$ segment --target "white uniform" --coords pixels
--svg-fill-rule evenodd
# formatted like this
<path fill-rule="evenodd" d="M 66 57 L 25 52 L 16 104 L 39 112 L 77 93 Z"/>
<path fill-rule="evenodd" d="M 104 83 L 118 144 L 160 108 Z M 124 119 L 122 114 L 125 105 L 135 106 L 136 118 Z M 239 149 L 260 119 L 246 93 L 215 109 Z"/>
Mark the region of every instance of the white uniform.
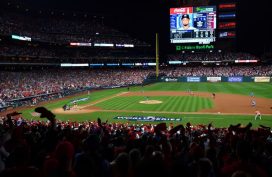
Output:
<path fill-rule="evenodd" d="M 251 106 L 254 107 L 256 106 L 256 101 L 254 100 L 251 101 Z"/>

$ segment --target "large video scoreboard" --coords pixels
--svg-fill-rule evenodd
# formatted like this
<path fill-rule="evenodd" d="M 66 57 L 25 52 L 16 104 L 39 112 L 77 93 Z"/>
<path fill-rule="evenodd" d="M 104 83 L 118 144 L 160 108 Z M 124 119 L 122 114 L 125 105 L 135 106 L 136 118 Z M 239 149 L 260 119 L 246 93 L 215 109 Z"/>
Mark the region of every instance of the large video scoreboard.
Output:
<path fill-rule="evenodd" d="M 216 6 L 201 6 L 199 7 L 190 7 L 174 8 L 170 8 L 170 42 L 175 44 L 182 43 L 189 43 L 208 44 L 215 41 L 215 37 L 216 21 Z"/>

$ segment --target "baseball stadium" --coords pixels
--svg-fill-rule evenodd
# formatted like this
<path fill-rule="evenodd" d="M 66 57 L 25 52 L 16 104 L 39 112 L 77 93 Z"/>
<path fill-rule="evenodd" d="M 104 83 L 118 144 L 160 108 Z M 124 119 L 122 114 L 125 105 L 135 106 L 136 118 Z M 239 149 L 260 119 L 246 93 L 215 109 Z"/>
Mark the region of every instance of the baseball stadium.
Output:
<path fill-rule="evenodd" d="M 198 1 L 188 0 L 113 1 L 57 0 L 1 0 L 0 5 L 0 177 L 18 176 L 27 177 L 208 177 L 272 177 L 272 91 L 272 48 L 269 28 L 271 21 L 266 19 L 270 9 L 266 2 L 238 2 L 231 0 L 202 0 Z M 259 21 L 264 28 L 252 29 L 252 21 Z M 256 15 L 252 16 L 253 10 Z"/>

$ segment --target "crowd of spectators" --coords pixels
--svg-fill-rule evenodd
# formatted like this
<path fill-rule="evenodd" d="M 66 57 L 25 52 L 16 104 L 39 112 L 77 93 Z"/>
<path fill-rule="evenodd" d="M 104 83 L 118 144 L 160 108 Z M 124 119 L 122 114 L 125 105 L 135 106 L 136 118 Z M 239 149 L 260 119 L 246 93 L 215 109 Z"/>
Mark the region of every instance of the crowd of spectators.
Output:
<path fill-rule="evenodd" d="M 83 19 L 75 19 L 66 17 L 57 17 L 51 18 L 50 16 L 46 17 L 42 16 L 33 16 L 25 14 L 6 11 L 0 12 L 0 35 L 11 35 L 13 34 L 30 37 L 33 40 L 46 42 L 65 43 L 67 44 L 71 42 L 80 42 L 103 43 L 107 43 L 122 44 L 127 43 L 137 45 L 147 45 L 147 44 L 117 30 L 109 27 L 105 25 L 99 20 L 91 19 L 93 20 Z"/>
<path fill-rule="evenodd" d="M 176 61 L 174 60 L 183 61 L 227 61 L 244 60 L 260 60 L 259 58 L 255 56 L 248 53 L 236 52 L 238 53 L 230 52 L 220 52 L 222 53 L 217 52 L 213 52 L 211 53 L 180 53 L 169 55 L 167 57 L 168 60 Z"/>
<path fill-rule="evenodd" d="M 172 68 L 174 67 L 169 67 L 161 70 L 161 74 L 162 73 L 167 76 L 171 77 L 190 76 L 223 76 L 227 77 L 232 76 L 271 76 L 272 74 L 272 68 L 271 64 L 266 66 L 215 66 L 217 67 L 211 66 L 203 66 L 191 67 L 187 66 L 179 67 Z"/>
<path fill-rule="evenodd" d="M 262 125 L 257 129 L 252 129 L 251 123 L 244 127 L 239 124 L 235 125 L 230 125 L 229 128 L 214 128 L 212 124 L 206 125 L 192 125 L 188 123 L 185 125 L 177 125 L 161 123 L 156 125 L 150 124 L 141 124 L 102 122 L 100 118 L 95 121 L 76 122 L 72 121 L 58 121 L 51 112 L 41 113 L 41 117 L 47 117 L 48 121 L 36 120 L 26 120 L 14 113 L 9 114 L 0 120 L 0 177 L 20 176 L 25 177 L 98 177 L 150 177 L 150 176 L 161 177 L 267 177 L 272 175 L 271 167 L 272 165 L 272 136 L 269 128 Z"/>
<path fill-rule="evenodd" d="M 55 93 L 61 92 L 65 90 L 73 90 L 87 87 L 90 88 L 95 88 L 115 86 L 123 86 L 141 84 L 148 75 L 151 70 L 135 69 L 94 69 L 90 70 L 48 70 L 17 72 L 0 72 L 0 98 L 2 101 L 6 101 L 33 96 L 35 95 Z"/>

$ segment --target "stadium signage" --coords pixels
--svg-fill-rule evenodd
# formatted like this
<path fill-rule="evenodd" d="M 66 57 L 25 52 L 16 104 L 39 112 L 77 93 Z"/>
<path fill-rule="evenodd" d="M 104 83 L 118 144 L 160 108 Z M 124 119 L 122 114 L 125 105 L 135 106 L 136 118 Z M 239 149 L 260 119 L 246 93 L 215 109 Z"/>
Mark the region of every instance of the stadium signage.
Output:
<path fill-rule="evenodd" d="M 119 66 L 121 64 L 117 63 L 107 63 L 107 66 Z"/>
<path fill-rule="evenodd" d="M 180 121 L 183 119 L 181 118 L 169 118 L 163 117 L 147 116 L 119 116 L 112 118 L 115 119 L 121 120 L 136 121 L 146 121 L 150 122 L 165 121 Z"/>
<path fill-rule="evenodd" d="M 148 66 L 156 66 L 156 63 L 147 63 Z"/>
<path fill-rule="evenodd" d="M 31 41 L 31 38 L 26 36 L 24 36 L 12 35 L 12 39 L 26 41 Z"/>
<path fill-rule="evenodd" d="M 165 81 L 168 82 L 177 82 L 179 80 L 176 78 L 165 78 Z"/>
<path fill-rule="evenodd" d="M 87 66 L 88 68 L 89 64 L 87 63 L 61 63 L 61 67 L 82 67 Z"/>
<path fill-rule="evenodd" d="M 257 60 L 235 60 L 235 63 L 257 63 L 259 61 Z"/>
<path fill-rule="evenodd" d="M 132 44 L 115 44 L 116 47 L 122 47 L 129 48 L 127 47 L 133 48 L 135 46 Z"/>
<path fill-rule="evenodd" d="M 214 45 L 210 45 L 206 44 L 208 45 L 193 45 L 195 46 L 189 45 L 185 45 L 181 46 L 177 45 L 176 47 L 176 51 L 187 50 L 202 50 L 209 49 L 213 49 L 215 48 Z"/>
<path fill-rule="evenodd" d="M 243 77 L 228 77 L 228 82 L 243 82 Z"/>
<path fill-rule="evenodd" d="M 236 4 L 234 3 L 228 3 L 224 4 L 220 4 L 219 6 L 219 9 L 235 9 L 236 8 Z"/>
<path fill-rule="evenodd" d="M 170 61 L 167 63 L 172 64 L 181 64 L 183 62 L 179 61 Z"/>
<path fill-rule="evenodd" d="M 219 25 L 219 29 L 232 29 L 236 27 L 236 22 L 220 22 Z"/>
<path fill-rule="evenodd" d="M 215 9 L 215 7 L 196 7 L 195 10 L 197 12 L 213 12 Z"/>
<path fill-rule="evenodd" d="M 104 66 L 104 64 L 102 63 L 98 63 L 96 64 L 90 64 L 90 67 L 95 67 Z"/>
<path fill-rule="evenodd" d="M 270 77 L 255 77 L 254 80 L 254 82 L 270 82 Z"/>
<path fill-rule="evenodd" d="M 70 46 L 92 46 L 92 43 L 80 43 L 72 42 L 71 41 Z"/>
<path fill-rule="evenodd" d="M 122 66 L 134 66 L 134 63 L 122 63 Z"/>
<path fill-rule="evenodd" d="M 114 45 L 115 44 L 107 43 L 95 43 L 94 46 L 97 47 L 113 47 Z"/>
<path fill-rule="evenodd" d="M 207 77 L 207 81 L 212 82 L 221 82 L 221 77 Z"/>
<path fill-rule="evenodd" d="M 235 38 L 236 36 L 236 32 L 234 31 L 227 31 L 223 32 L 220 32 L 219 34 L 219 38 Z"/>
<path fill-rule="evenodd" d="M 105 86 L 101 88 L 109 89 L 114 88 L 118 88 L 122 87 L 117 85 L 115 86 Z"/>
<path fill-rule="evenodd" d="M 193 12 L 193 8 L 191 7 L 185 7 L 183 8 L 170 8 L 170 14 L 182 14 L 187 13 L 188 14 Z"/>
<path fill-rule="evenodd" d="M 187 82 L 200 82 L 200 77 L 187 77 Z"/>
<path fill-rule="evenodd" d="M 223 13 L 219 14 L 219 19 L 229 19 L 237 17 L 235 16 L 237 15 L 233 12 L 228 12 L 230 13 Z"/>
<path fill-rule="evenodd" d="M 82 102 L 89 100 L 89 98 L 85 97 L 86 98 L 75 99 L 77 100 L 73 100 L 69 103 Z"/>

